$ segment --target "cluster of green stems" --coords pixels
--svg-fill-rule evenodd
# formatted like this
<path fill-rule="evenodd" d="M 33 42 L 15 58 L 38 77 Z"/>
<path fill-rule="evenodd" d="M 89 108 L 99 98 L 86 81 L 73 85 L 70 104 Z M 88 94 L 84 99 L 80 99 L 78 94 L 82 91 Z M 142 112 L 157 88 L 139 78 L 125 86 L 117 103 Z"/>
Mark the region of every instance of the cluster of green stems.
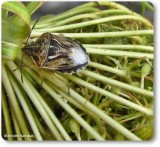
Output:
<path fill-rule="evenodd" d="M 2 95 L 3 100 L 2 105 L 5 121 L 7 134 L 12 134 L 12 131 L 8 107 L 10 108 L 14 124 L 16 134 L 30 134 L 20 107 L 20 104 L 26 116 L 35 136 L 36 140 L 43 140 L 43 136 L 47 136 L 47 133 L 45 129 L 41 124 L 38 119 L 30 102 L 32 102 L 54 136 L 58 140 L 72 140 L 72 139 L 62 125 L 58 119 L 34 86 L 35 83 L 41 85 L 42 79 L 40 78 L 39 71 L 35 68 L 23 68 L 23 83 L 21 77 L 21 72 L 14 61 L 5 61 L 5 65 L 2 65 L 2 80 L 3 84 Z M 90 83 L 83 80 L 79 77 L 72 75 L 57 73 L 52 74 L 51 72 L 45 71 L 41 71 L 43 77 L 45 77 L 42 85 L 43 89 L 67 112 L 75 119 L 78 124 L 91 134 L 95 140 L 104 140 L 104 138 L 96 131 L 72 108 L 70 104 L 83 111 L 94 118 L 99 118 L 107 124 L 123 135 L 128 139 L 133 140 L 142 140 L 133 133 L 89 101 L 84 97 L 77 93 L 74 89 L 70 88 L 68 93 L 68 81 L 72 81 L 72 82 L 85 87 L 111 99 L 121 104 L 137 111 L 136 115 L 127 117 L 128 120 L 137 118 L 143 115 L 149 116 L 153 116 L 153 108 L 148 108 L 139 103 L 135 103 L 119 95 L 114 94 Z M 153 26 L 149 21 L 138 14 L 133 12 L 119 4 L 112 2 L 106 2 L 100 1 L 99 5 L 107 6 L 116 9 L 114 10 L 100 10 L 92 7 L 98 4 L 94 3 L 95 2 L 88 3 L 56 16 L 52 18 L 50 17 L 42 18 L 37 24 L 32 33 L 33 36 L 38 36 L 45 32 L 51 32 L 54 34 L 59 34 L 59 32 L 64 32 L 78 27 L 81 28 L 88 26 L 122 20 L 133 20 L 141 23 L 150 29 L 136 30 L 116 32 L 72 33 L 63 33 L 63 36 L 75 38 L 96 38 L 142 36 L 153 36 Z M 127 56 L 129 58 L 133 58 L 137 59 L 145 57 L 149 60 L 153 60 L 154 58 L 153 54 L 154 50 L 152 46 L 140 45 L 132 45 L 94 44 L 82 44 L 90 55 L 99 55 L 115 57 Z M 152 91 L 137 87 L 127 84 L 88 70 L 81 71 L 82 76 L 90 77 L 94 79 L 120 88 L 152 99 L 154 95 Z M 128 76 L 125 70 L 116 69 L 112 67 L 91 61 L 88 66 L 100 70 L 112 73 L 122 77 Z M 67 24 L 83 18 L 89 18 L 93 20 L 71 24 Z M 131 76 L 141 78 L 141 74 L 130 72 Z M 28 64 L 30 60 L 24 60 L 24 64 Z M 20 135 L 17 140 L 23 140 Z M 6 98 L 9 99 L 9 106 L 8 106 Z M 101 18 L 105 14 L 110 16 Z M 28 136 L 27 140 L 32 140 Z M 29 96 L 30 100 L 28 100 L 27 95 Z M 84 14 L 84 12 L 88 12 L 88 14 Z M 149 77 L 144 77 L 149 80 Z M 10 137 L 11 141 L 14 138 Z M 79 141 L 82 138 L 78 137 Z M 5 93 L 7 93 L 7 97 L 6 97 Z"/>

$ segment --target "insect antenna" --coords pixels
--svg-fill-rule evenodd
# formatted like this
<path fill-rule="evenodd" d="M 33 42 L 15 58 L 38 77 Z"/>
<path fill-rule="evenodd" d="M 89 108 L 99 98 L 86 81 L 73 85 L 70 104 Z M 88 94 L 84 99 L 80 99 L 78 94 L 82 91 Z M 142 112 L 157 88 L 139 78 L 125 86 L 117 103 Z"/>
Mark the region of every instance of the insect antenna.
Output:
<path fill-rule="evenodd" d="M 32 27 L 29 34 L 25 43 L 26 46 L 31 35 L 31 33 L 37 23 L 40 19 L 40 16 L 35 22 Z M 21 70 L 21 80 L 23 84 L 23 78 L 22 74 L 23 70 L 23 62 L 24 54 L 22 54 L 21 65 L 20 72 Z"/>
<path fill-rule="evenodd" d="M 29 39 L 31 35 L 31 33 L 37 23 L 40 19 L 40 16 L 35 22 L 32 27 L 30 31 L 30 34 L 28 36 L 25 44 L 27 44 Z"/>

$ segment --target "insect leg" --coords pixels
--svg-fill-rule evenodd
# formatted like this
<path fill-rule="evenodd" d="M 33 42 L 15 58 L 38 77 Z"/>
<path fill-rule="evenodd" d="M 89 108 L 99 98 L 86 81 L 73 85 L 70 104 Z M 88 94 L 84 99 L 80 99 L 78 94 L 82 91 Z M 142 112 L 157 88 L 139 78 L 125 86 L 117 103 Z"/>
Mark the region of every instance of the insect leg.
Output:
<path fill-rule="evenodd" d="M 28 68 L 32 68 L 33 65 L 29 66 L 25 65 L 25 66 L 23 64 L 23 62 L 25 54 L 22 54 L 22 57 L 20 66 L 21 78 L 22 84 L 23 82 L 23 67 L 30 67 Z M 18 69 L 13 70 L 16 71 Z"/>

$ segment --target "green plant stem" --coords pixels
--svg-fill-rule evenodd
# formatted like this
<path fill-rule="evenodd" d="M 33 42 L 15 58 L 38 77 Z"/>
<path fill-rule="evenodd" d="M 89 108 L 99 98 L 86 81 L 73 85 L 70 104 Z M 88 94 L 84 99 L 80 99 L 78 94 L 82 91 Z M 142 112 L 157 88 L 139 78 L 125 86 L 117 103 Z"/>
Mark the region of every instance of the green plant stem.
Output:
<path fill-rule="evenodd" d="M 118 69 L 115 67 L 116 68 L 112 67 L 98 63 L 90 61 L 88 65 L 88 66 L 93 67 L 96 69 L 98 69 L 104 71 L 110 72 L 122 77 L 126 77 L 127 75 L 127 71 L 125 70 Z M 142 78 L 140 77 L 142 77 L 141 73 L 132 72 L 132 70 L 130 73 L 132 77 Z M 150 77 L 146 76 L 145 75 L 145 79 L 149 80 L 153 82 L 153 81 Z"/>
<path fill-rule="evenodd" d="M 81 11 L 80 12 L 80 13 L 84 13 L 83 12 L 84 9 L 86 14 L 86 10 L 89 8 L 91 9 L 92 7 L 92 10 L 94 6 L 97 6 L 97 3 L 93 2 L 88 3 L 83 5 L 81 5 L 68 11 L 64 13 L 62 13 L 54 18 L 51 19 L 50 17 L 47 21 L 47 23 L 50 22 L 57 20 L 63 20 L 64 18 L 68 18 L 69 15 L 70 17 L 74 15 L 79 14 L 79 12 L 77 14 L 76 11 Z M 113 2 L 100 2 L 99 0 L 98 5 L 104 5 L 115 9 L 113 10 L 107 10 L 110 11 L 114 11 L 110 13 L 116 13 L 114 12 L 118 13 L 115 11 L 123 11 L 128 14 L 129 13 L 131 13 L 131 15 L 136 15 L 142 19 L 145 19 L 150 26 L 152 26 L 152 25 L 148 20 L 144 18 L 138 14 L 131 11 L 127 8 L 117 3 Z M 122 12 L 118 12 L 119 15 Z M 121 10 L 116 10 L 116 9 L 120 9 Z M 43 26 L 42 24 L 41 27 Z M 107 11 L 106 9 L 105 11 Z"/>
<path fill-rule="evenodd" d="M 45 110 L 48 114 L 51 119 L 54 123 L 56 127 L 57 127 L 61 134 L 66 140 L 71 141 L 72 140 L 63 127 L 55 115 L 44 100 L 39 94 L 36 94 L 36 95 L 38 99 L 41 103 Z"/>
<path fill-rule="evenodd" d="M 154 8 L 149 4 L 149 2 L 142 1 L 142 5 L 145 5 L 143 6 L 147 8 L 151 11 L 154 12 Z"/>
<path fill-rule="evenodd" d="M 6 69 L 4 65 L 2 65 L 2 81 L 5 89 L 8 95 L 9 101 L 10 102 L 15 114 L 19 125 L 23 134 L 25 135 L 29 135 L 29 131 L 26 124 L 25 120 L 22 114 L 22 112 L 19 105 L 14 92 L 12 88 L 11 84 L 9 80 L 9 78 L 7 74 Z M 27 140 L 32 140 L 28 137 L 24 138 Z M 17 69 L 16 67 L 15 69 Z M 14 70 L 13 68 L 12 70 Z"/>
<path fill-rule="evenodd" d="M 99 117 L 97 116 L 86 107 L 86 105 L 83 105 L 79 103 L 79 102 L 74 99 L 76 98 L 71 97 L 70 94 L 69 95 L 67 91 L 65 91 L 65 92 L 61 90 L 61 89 L 56 86 L 52 84 L 51 87 L 58 93 L 64 97 L 67 101 L 68 102 L 69 102 L 73 105 L 79 109 L 80 109 L 90 116 L 97 124 L 99 128 L 100 129 L 101 129 L 101 125 L 99 125 L 99 122 L 98 124 L 97 119 L 99 120 Z"/>
<path fill-rule="evenodd" d="M 102 10 L 99 12 L 94 12 L 91 14 L 102 15 L 102 16 L 105 15 L 122 15 L 126 14 L 135 15 L 137 16 L 137 14 L 133 12 L 127 10 L 115 9 L 111 9 L 107 10 Z"/>
<path fill-rule="evenodd" d="M 57 27 L 52 28 L 46 27 L 48 28 L 37 29 L 33 30 L 33 32 L 31 33 L 36 34 L 35 32 L 49 32 L 62 31 L 66 30 L 71 29 L 82 27 L 93 25 L 97 24 L 110 22 L 113 21 L 111 22 L 122 20 L 128 20 L 128 19 L 140 21 L 146 25 L 147 27 L 152 28 L 150 24 L 147 23 L 149 22 L 145 20 L 147 19 L 143 19 L 137 16 L 131 15 L 121 15 L 117 16 L 113 16 L 102 18 L 97 19 L 88 21 L 87 22 L 83 22 L 71 24 Z"/>
<path fill-rule="evenodd" d="M 46 136 L 50 136 L 49 135 L 47 131 L 46 128 L 44 128 L 40 122 L 39 118 L 38 118 L 37 114 L 33 108 L 33 106 L 32 106 L 30 101 L 29 101 L 28 97 L 24 97 L 26 101 L 27 105 L 29 108 L 35 121 L 38 128 L 42 135 L 43 136 L 48 137 Z"/>
<path fill-rule="evenodd" d="M 104 70 L 102 71 L 107 71 L 118 75 L 124 77 L 125 77 L 127 73 L 126 72 L 125 70 L 122 70 L 110 67 L 105 65 L 90 61 L 88 65 L 88 66 L 93 67 L 97 69 Z"/>
<path fill-rule="evenodd" d="M 129 84 L 124 83 L 110 78 L 104 76 L 87 70 L 82 70 L 81 73 L 85 75 L 93 78 L 100 81 L 111 84 L 112 85 L 119 87 L 123 89 L 131 91 L 145 96 L 151 97 L 155 96 L 154 95 L 152 91 L 150 91 L 140 88 L 136 87 Z"/>
<path fill-rule="evenodd" d="M 51 86 L 55 91 L 61 95 L 68 101 L 73 105 L 79 109 L 80 109 L 86 113 L 87 114 L 97 122 L 96 120 L 98 120 L 96 119 L 100 117 L 97 116 L 86 107 L 86 105 L 82 105 L 82 104 L 75 100 L 75 98 L 71 97 L 70 94 L 66 93 L 68 92 L 66 90 L 65 92 L 61 90 L 61 89 L 56 86 L 56 83 L 55 85 L 51 85 Z M 101 125 L 98 126 L 101 128 Z"/>
<path fill-rule="evenodd" d="M 95 8 L 96 6 L 96 9 L 98 5 L 97 2 L 88 2 L 90 3 L 86 3 L 78 6 L 67 11 L 67 12 L 71 12 L 76 10 L 90 8 Z"/>
<path fill-rule="evenodd" d="M 112 37 L 110 38 L 115 37 L 122 37 L 137 36 L 144 36 L 148 35 L 146 36 L 150 35 L 153 36 L 154 32 L 153 30 L 135 30 L 133 31 L 127 31 L 111 32 L 104 32 L 88 33 L 63 33 L 64 36 L 74 38 L 101 38 Z M 37 36 L 38 35 L 43 32 L 38 32 Z M 60 33 L 54 33 L 53 34 L 57 35 Z"/>
<path fill-rule="evenodd" d="M 63 139 L 57 129 L 54 125 L 50 118 L 44 109 L 42 105 L 38 99 L 37 97 L 38 93 L 34 87 L 33 86 L 26 78 L 27 77 L 23 76 L 23 82 L 22 84 L 21 78 L 21 74 L 17 67 L 14 63 L 13 61 L 9 61 L 8 60 L 7 65 L 12 73 L 16 78 L 19 82 L 28 95 L 35 106 L 48 126 L 50 129 L 52 133 L 53 133 L 57 140 L 63 140 Z M 17 69 L 15 72 L 12 70 Z"/>
<path fill-rule="evenodd" d="M 141 13 L 143 17 L 145 14 L 145 8 L 146 10 L 145 3 L 143 1 L 141 7 Z"/>
<path fill-rule="evenodd" d="M 95 14 L 79 14 L 81 15 L 77 15 L 61 21 L 59 22 L 55 22 L 57 23 L 53 24 L 54 27 L 57 26 L 63 25 L 71 22 L 80 20 L 81 19 L 95 19 L 99 17 Z"/>
<path fill-rule="evenodd" d="M 4 119 L 6 129 L 6 133 L 7 135 L 11 135 L 12 133 L 11 120 L 10 119 L 9 108 L 7 102 L 6 96 L 4 92 L 4 89 L 2 89 L 2 107 Z M 13 139 L 12 135 L 11 137 L 8 137 L 9 142 L 10 141 L 13 140 Z M 5 139 L 6 139 L 3 135 L 2 137 Z"/>
<path fill-rule="evenodd" d="M 57 127 L 61 134 L 66 140 L 71 141 L 72 140 L 66 131 L 63 127 L 58 119 L 49 107 L 42 97 L 39 96 L 41 95 L 37 95 L 37 97 L 43 106 L 50 117 L 54 123 L 56 127 Z"/>
<path fill-rule="evenodd" d="M 116 9 L 125 10 L 132 13 L 133 16 L 133 14 L 139 16 L 141 18 L 146 20 L 149 25 L 150 23 L 150 26 L 152 26 L 151 22 L 140 15 L 136 13 L 124 6 L 115 2 L 112 2 L 108 1 L 110 2 L 106 1 L 99 1 L 99 3 L 98 1 L 99 5 L 107 6 L 115 9 L 116 7 Z M 146 3 L 148 3 L 147 1 Z M 148 6 L 148 5 L 147 4 L 147 6 Z"/>
<path fill-rule="evenodd" d="M 50 86 L 55 90 L 55 91 L 61 95 L 68 101 L 73 105 L 79 109 L 82 109 L 80 110 L 87 112 L 85 113 L 89 112 L 85 106 L 81 105 L 70 96 L 55 86 L 53 85 Z"/>
<path fill-rule="evenodd" d="M 132 120 L 142 116 L 142 114 L 138 113 L 136 114 L 128 115 L 127 118 L 123 119 L 117 122 L 121 123 L 125 123 L 124 122 Z"/>
<path fill-rule="evenodd" d="M 125 15 L 123 14 L 137 15 L 133 12 L 132 12 L 125 10 L 117 10 L 113 9 L 115 10 L 104 10 L 96 12 L 94 12 L 94 11 L 87 14 L 82 14 L 84 13 L 77 15 L 73 16 L 68 18 L 57 21 L 53 24 L 53 21 L 52 23 L 48 23 L 45 25 L 46 27 L 51 26 L 55 26 L 53 27 L 63 25 L 71 22 L 76 21 L 80 19 L 91 18 L 91 19 L 95 19 L 99 18 L 100 15 L 105 15 L 103 14 L 108 15 L 123 15 L 121 14 Z M 43 27 L 45 26 L 40 24 L 38 27 L 35 28 L 40 28 L 42 25 Z"/>
<path fill-rule="evenodd" d="M 133 11 L 129 9 L 122 5 L 115 2 L 99 1 L 99 4 L 102 5 L 103 5 L 115 8 L 128 11 L 131 12 Z M 143 19 L 145 19 L 148 23 L 149 24 L 152 26 L 151 22 L 140 15 L 136 13 L 133 12 L 133 14 L 138 16 Z M 146 1 L 146 3 L 147 3 L 147 2 Z"/>
<path fill-rule="evenodd" d="M 155 49 L 151 46 L 139 45 L 133 45 L 135 44 L 129 45 L 124 45 L 120 44 L 116 45 L 112 44 L 84 44 L 82 45 L 87 48 L 91 48 L 102 49 L 100 48 L 104 49 L 108 49 L 121 50 L 129 50 L 144 51 L 148 51 L 153 52 L 154 50 Z"/>
<path fill-rule="evenodd" d="M 136 113 L 130 114 L 122 116 L 121 116 L 115 119 L 120 123 L 124 123 L 123 122 L 131 120 L 142 116 L 142 113 L 138 113 L 140 112 Z"/>
<path fill-rule="evenodd" d="M 80 117 L 77 112 L 72 109 L 65 101 L 64 103 L 64 100 L 57 95 L 49 85 L 45 82 L 44 81 L 42 87 L 58 102 L 72 117 L 76 120 L 78 120 L 76 121 L 82 125 L 82 127 L 83 127 L 97 140 L 104 140 L 95 130 Z M 40 85 L 41 81 L 40 77 L 39 79 L 35 74 L 34 76 L 32 72 L 32 75 Z"/>
<path fill-rule="evenodd" d="M 110 7 L 120 9 L 124 11 L 124 10 L 128 12 L 132 12 L 130 10 L 123 6 L 113 2 L 99 3 L 101 2 L 96 3 L 98 2 L 89 2 L 91 3 L 87 3 L 79 6 L 70 10 L 60 14 L 54 18 L 50 18 L 45 22 L 51 22 L 57 20 L 64 20 L 62 19 L 67 18 L 80 13 L 86 13 L 88 8 L 90 9 L 94 9 L 93 10 L 96 8 L 93 8 L 99 5 L 106 5 Z M 93 11 L 89 11 L 87 12 L 91 12 Z"/>
<path fill-rule="evenodd" d="M 17 136 L 17 139 L 18 141 L 22 141 L 23 140 L 21 134 L 22 134 L 19 126 L 15 115 L 13 111 L 13 109 L 11 105 L 10 104 L 11 113 L 13 121 L 15 132 Z"/>
<path fill-rule="evenodd" d="M 141 58 L 145 57 L 149 59 L 152 59 L 153 61 L 154 55 L 150 53 L 135 52 L 125 51 L 110 50 L 102 49 L 87 48 L 86 49 L 89 54 L 103 55 L 106 56 L 112 56 L 117 57 L 126 56 L 130 58 Z"/>
<path fill-rule="evenodd" d="M 27 118 L 30 124 L 35 136 L 37 140 L 41 141 L 43 140 L 41 135 L 36 124 L 31 112 L 28 106 L 22 93 L 20 87 L 18 87 L 18 85 L 15 81 L 12 75 L 10 74 L 9 73 L 9 77 L 14 90 L 17 96 L 18 100 L 19 100 L 24 111 L 26 116 L 27 116 Z"/>
<path fill-rule="evenodd" d="M 64 76 L 70 80 L 78 84 L 88 88 L 99 93 L 108 97 L 122 104 L 132 108 L 136 110 L 146 114 L 149 115 L 153 115 L 153 111 L 151 109 L 143 107 L 127 100 L 123 98 L 105 90 L 93 85 L 78 78 L 74 76 L 68 75 L 62 75 Z"/>
<path fill-rule="evenodd" d="M 107 1 L 98 1 L 99 5 L 107 6 L 113 8 L 115 8 L 123 10 L 130 11 L 131 12 L 129 9 L 122 5 L 115 2 Z"/>
<path fill-rule="evenodd" d="M 73 98 L 81 104 L 88 108 L 93 113 L 94 113 L 108 124 L 115 129 L 120 132 L 127 138 L 133 140 L 140 140 L 140 139 L 128 130 L 119 124 L 110 117 L 107 115 L 102 111 L 98 109 L 98 108 L 88 101 L 81 96 L 71 88 L 70 87 L 69 92 L 72 97 Z M 61 82 L 55 78 L 56 79 L 50 78 L 51 77 L 47 74 L 48 75 L 47 78 L 48 80 L 58 87 L 66 91 L 68 88 L 69 87 L 65 85 Z"/>
<path fill-rule="evenodd" d="M 44 21 L 41 21 L 41 25 L 40 23 L 38 24 L 37 24 L 36 28 L 44 27 L 49 25 L 52 24 L 53 24 L 53 22 L 57 21 L 58 22 L 60 20 L 64 20 L 66 18 L 70 18 L 68 17 L 74 16 L 78 14 L 90 12 L 94 12 L 99 11 L 97 8 L 86 8 L 84 9 L 77 9 L 73 11 L 70 11 L 63 13 L 60 14 L 55 17 L 49 19 Z"/>

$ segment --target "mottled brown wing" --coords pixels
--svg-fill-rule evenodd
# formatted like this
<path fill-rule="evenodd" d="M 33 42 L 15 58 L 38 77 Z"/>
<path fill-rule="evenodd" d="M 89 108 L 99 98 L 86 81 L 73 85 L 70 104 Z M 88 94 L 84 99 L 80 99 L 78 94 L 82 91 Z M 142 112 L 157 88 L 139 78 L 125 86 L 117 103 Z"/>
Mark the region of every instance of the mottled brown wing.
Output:
<path fill-rule="evenodd" d="M 50 47 L 48 52 L 48 56 L 46 62 L 44 63 L 42 68 L 44 68 L 57 71 L 66 72 L 76 72 L 76 71 L 81 69 L 87 65 L 88 63 L 88 56 L 85 50 L 81 44 L 75 40 L 73 40 L 73 39 L 61 36 L 52 35 L 52 38 L 50 43 Z"/>
<path fill-rule="evenodd" d="M 67 68 L 68 70 L 74 68 L 76 65 L 68 58 L 58 58 L 49 62 L 44 63 L 43 68 L 44 68 L 56 71 L 62 71 L 64 68 L 67 72 Z"/>

